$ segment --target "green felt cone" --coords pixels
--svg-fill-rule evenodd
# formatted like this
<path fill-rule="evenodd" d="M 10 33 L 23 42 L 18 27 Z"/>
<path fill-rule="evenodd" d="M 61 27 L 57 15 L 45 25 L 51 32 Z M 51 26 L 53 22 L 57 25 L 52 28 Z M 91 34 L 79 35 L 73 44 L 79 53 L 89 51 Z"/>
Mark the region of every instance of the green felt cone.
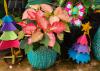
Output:
<path fill-rule="evenodd" d="M 94 54 L 95 58 L 98 60 L 100 60 L 100 26 L 96 33 L 94 37 L 93 44 L 92 42 L 92 47 Z"/>
<path fill-rule="evenodd" d="M 13 40 L 17 39 L 17 36 L 15 32 L 13 31 L 7 31 L 3 32 L 3 33 L 0 38 L 0 40 Z"/>

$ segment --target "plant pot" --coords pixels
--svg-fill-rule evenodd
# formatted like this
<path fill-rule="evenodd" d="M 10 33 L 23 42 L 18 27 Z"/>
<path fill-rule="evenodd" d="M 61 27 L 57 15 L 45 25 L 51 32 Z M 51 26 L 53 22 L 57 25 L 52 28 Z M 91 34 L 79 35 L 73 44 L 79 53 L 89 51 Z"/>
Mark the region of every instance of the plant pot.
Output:
<path fill-rule="evenodd" d="M 35 50 L 31 50 L 27 53 L 27 57 L 29 62 L 32 66 L 33 67 L 37 69 L 45 69 L 51 66 L 55 63 L 57 55 L 57 53 L 51 49 L 45 47 L 42 47 L 38 48 L 38 49 L 34 51 Z"/>

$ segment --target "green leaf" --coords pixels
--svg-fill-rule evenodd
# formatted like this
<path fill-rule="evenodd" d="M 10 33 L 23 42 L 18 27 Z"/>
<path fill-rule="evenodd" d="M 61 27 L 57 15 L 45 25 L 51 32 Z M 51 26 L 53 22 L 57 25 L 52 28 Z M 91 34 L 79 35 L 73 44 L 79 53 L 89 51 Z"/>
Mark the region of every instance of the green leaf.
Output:
<path fill-rule="evenodd" d="M 60 33 L 58 34 L 57 35 L 57 36 L 59 40 L 63 40 L 64 38 L 64 33 Z"/>
<path fill-rule="evenodd" d="M 64 24 L 66 25 L 66 29 L 65 32 L 70 33 L 70 29 L 68 23 Z"/>
<path fill-rule="evenodd" d="M 26 55 L 30 50 L 33 50 L 33 45 L 26 45 L 24 50 L 25 52 Z"/>
<path fill-rule="evenodd" d="M 19 22 L 23 20 L 19 17 L 15 17 L 14 20 L 17 22 Z"/>
<path fill-rule="evenodd" d="M 59 43 L 57 41 L 52 49 L 58 53 L 61 54 L 60 47 Z"/>
<path fill-rule="evenodd" d="M 20 47 L 21 49 L 25 49 L 25 48 L 28 44 L 27 45 L 27 40 L 25 39 L 23 40 L 21 40 L 20 43 Z"/>
<path fill-rule="evenodd" d="M 82 0 L 82 2 L 86 8 L 89 8 L 91 5 L 92 4 L 90 0 Z"/>
<path fill-rule="evenodd" d="M 60 6 L 62 6 L 64 4 L 65 0 L 57 0 L 57 4 Z"/>
<path fill-rule="evenodd" d="M 23 31 L 19 31 L 21 32 L 18 32 L 18 38 L 19 40 L 24 38 L 24 34 L 25 35 Z"/>
<path fill-rule="evenodd" d="M 40 43 L 34 43 L 33 45 L 33 49 L 34 51 L 38 49 L 41 45 Z"/>
<path fill-rule="evenodd" d="M 43 38 L 40 42 L 40 44 L 42 44 L 47 47 L 50 39 L 49 39 L 48 35 L 45 34 Z"/>

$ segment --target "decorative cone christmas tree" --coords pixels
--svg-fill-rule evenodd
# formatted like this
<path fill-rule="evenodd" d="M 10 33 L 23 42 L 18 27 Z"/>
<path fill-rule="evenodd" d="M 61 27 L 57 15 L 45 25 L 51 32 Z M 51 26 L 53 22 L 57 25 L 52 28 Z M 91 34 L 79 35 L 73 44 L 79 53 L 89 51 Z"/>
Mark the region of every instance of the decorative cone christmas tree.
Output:
<path fill-rule="evenodd" d="M 92 47 L 94 54 L 95 58 L 98 60 L 100 60 L 100 26 L 96 33 L 94 37 L 94 38 L 93 42 Z"/>
<path fill-rule="evenodd" d="M 20 45 L 18 39 L 17 41 L 17 36 L 15 32 L 13 31 L 17 29 L 16 28 L 13 23 L 13 20 L 9 17 L 11 16 L 6 16 L 1 20 L 3 20 L 3 24 L 1 30 L 2 32 L 3 30 L 3 33 L 0 38 L 1 42 L 0 40 L 0 50 L 4 50 L 10 48 L 18 48 L 19 46 Z"/>
<path fill-rule="evenodd" d="M 27 3 L 26 7 L 30 7 L 30 5 L 39 4 L 43 4 L 48 3 L 48 4 L 53 0 L 28 0 L 28 5 Z"/>
<path fill-rule="evenodd" d="M 87 39 L 86 34 L 89 33 L 89 29 L 91 28 L 89 25 L 89 23 L 81 25 L 83 26 L 83 29 L 81 29 L 85 32 L 84 33 L 81 37 L 79 37 L 77 41 L 72 47 L 69 51 L 68 53 L 70 58 L 73 58 L 71 59 L 76 60 L 77 63 L 86 63 L 90 61 L 90 48 L 89 48 Z"/>
<path fill-rule="evenodd" d="M 15 56 L 13 50 L 13 48 L 19 48 L 20 42 L 19 44 L 19 40 L 17 40 L 17 36 L 15 32 L 14 32 L 16 29 L 16 27 L 14 26 L 15 22 L 14 24 L 13 20 L 11 16 L 8 16 L 8 12 L 7 7 L 6 0 L 4 0 L 4 5 L 6 13 L 6 17 L 5 15 L 2 20 L 3 22 L 2 26 L 1 31 L 3 31 L 3 33 L 0 38 L 0 50 L 8 50 L 6 49 L 11 48 L 12 56 L 8 56 L 7 58 L 12 58 L 12 64 L 14 64 L 15 60 Z M 5 56 L 4 58 L 6 58 Z"/>

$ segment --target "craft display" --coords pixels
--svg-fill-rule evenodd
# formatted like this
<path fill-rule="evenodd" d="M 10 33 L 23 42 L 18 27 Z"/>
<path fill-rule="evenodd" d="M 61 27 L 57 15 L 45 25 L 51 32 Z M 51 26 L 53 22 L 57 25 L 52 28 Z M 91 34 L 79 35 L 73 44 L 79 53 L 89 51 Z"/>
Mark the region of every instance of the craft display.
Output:
<path fill-rule="evenodd" d="M 92 43 L 92 49 L 94 53 L 94 57 L 98 60 L 100 60 L 100 43 L 99 45 L 100 41 L 100 27 L 99 27 L 94 37 L 94 39 Z"/>
<path fill-rule="evenodd" d="M 64 37 L 65 36 L 68 34 L 73 34 L 73 32 L 79 29 L 81 29 L 82 33 L 81 36 L 79 36 L 77 40 L 68 51 L 69 58 L 70 58 L 78 64 L 84 64 L 90 62 L 91 60 L 90 51 L 91 53 L 91 40 L 89 32 L 92 27 L 91 26 L 91 25 L 94 26 L 94 25 L 90 24 L 90 22 L 83 24 L 82 23 L 92 19 L 90 15 L 92 14 L 92 8 L 94 11 L 93 13 L 100 13 L 100 0 L 94 0 L 96 1 L 90 0 L 27 0 L 27 2 L 25 10 L 22 15 L 14 18 L 8 14 L 8 8 L 6 1 L 7 0 L 4 0 L 4 6 L 6 15 L 1 19 L 0 20 L 0 30 L 2 34 L 0 36 L 0 58 L 4 59 L 6 63 L 13 65 L 20 62 L 22 60 L 23 56 L 20 49 L 24 50 L 23 54 L 24 53 L 25 53 L 29 63 L 31 64 L 34 69 L 46 69 L 52 66 L 53 66 L 56 61 L 57 57 L 61 54 L 63 54 L 60 50 L 61 49 L 63 53 L 63 49 L 60 47 L 63 46 L 65 46 Z M 100 25 L 94 37 L 92 44 L 92 50 L 94 54 L 94 56 L 99 62 L 100 58 Z M 78 33 L 76 32 L 74 32 L 75 35 L 72 35 L 72 38 L 73 37 L 77 36 L 80 32 L 79 30 Z M 19 14 L 13 10 L 13 13 L 10 13 L 14 15 L 15 12 L 17 15 L 21 15 Z M 10 0 L 8 1 L 8 5 L 9 4 L 13 2 Z M 18 3 L 24 4 L 23 3 L 23 1 L 18 1 Z M 67 42 L 69 46 L 69 41 L 68 39 Z M 75 39 L 71 39 L 71 43 L 73 40 Z M 67 36 L 69 40 L 69 35 Z M 88 13 L 91 12 L 91 14 Z M 15 21 L 16 19 L 17 21 L 17 22 Z M 71 32 L 72 30 L 72 33 L 69 33 Z M 12 68 L 12 66 L 9 67 Z M 71 27 L 71 31 L 70 30 Z"/>
<path fill-rule="evenodd" d="M 89 22 L 85 24 L 82 24 L 83 28 L 82 31 L 84 31 L 84 34 L 77 39 L 77 41 L 68 52 L 70 58 L 71 58 L 77 62 L 78 63 L 84 63 L 82 64 L 87 63 L 90 61 L 90 47 L 88 45 L 88 41 L 86 35 L 86 34 L 89 35 L 89 31 L 91 28 L 89 24 Z"/>

